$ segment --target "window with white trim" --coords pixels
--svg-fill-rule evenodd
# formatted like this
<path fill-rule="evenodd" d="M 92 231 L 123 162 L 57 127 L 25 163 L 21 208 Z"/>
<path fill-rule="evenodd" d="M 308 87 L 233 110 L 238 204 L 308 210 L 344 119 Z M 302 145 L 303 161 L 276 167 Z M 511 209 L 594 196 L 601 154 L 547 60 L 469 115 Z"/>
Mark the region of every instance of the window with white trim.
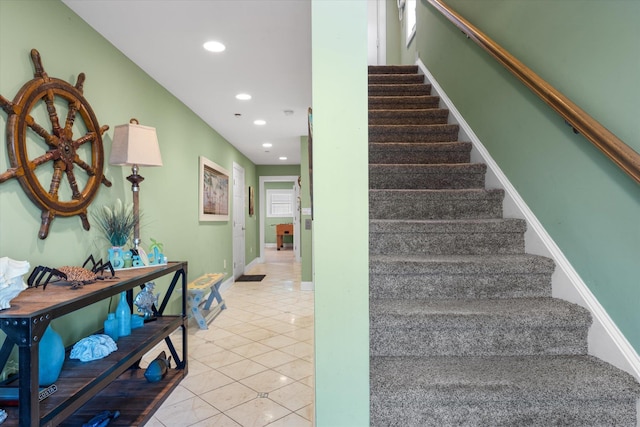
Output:
<path fill-rule="evenodd" d="M 293 190 L 283 189 L 266 189 L 267 203 L 267 217 L 292 217 L 294 212 L 294 194 Z"/>

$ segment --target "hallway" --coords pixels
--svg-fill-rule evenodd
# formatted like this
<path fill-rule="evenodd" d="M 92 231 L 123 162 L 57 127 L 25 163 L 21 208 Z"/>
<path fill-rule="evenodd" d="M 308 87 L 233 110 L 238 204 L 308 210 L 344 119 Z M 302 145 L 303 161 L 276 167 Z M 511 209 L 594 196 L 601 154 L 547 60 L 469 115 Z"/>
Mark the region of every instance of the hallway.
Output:
<path fill-rule="evenodd" d="M 313 382 L 313 348 L 314 296 L 313 291 L 300 291 L 300 264 L 293 261 L 293 251 L 278 251 L 269 247 L 266 251 L 265 263 L 256 265 L 246 274 L 267 274 L 261 282 L 237 282 L 222 295 L 228 307 L 209 326 L 209 330 L 199 330 L 192 320 L 189 325 L 189 373 L 145 427 L 215 426 L 220 427 L 259 427 L 267 425 L 274 427 L 312 427 L 314 393 Z M 149 355 L 152 359 L 158 353 L 155 349 Z"/>

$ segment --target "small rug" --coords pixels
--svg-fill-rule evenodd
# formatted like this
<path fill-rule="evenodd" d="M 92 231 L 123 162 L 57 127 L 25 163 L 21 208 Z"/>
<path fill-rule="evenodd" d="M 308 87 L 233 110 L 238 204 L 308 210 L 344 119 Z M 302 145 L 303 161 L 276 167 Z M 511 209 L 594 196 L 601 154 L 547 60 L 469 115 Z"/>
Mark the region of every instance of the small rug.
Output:
<path fill-rule="evenodd" d="M 236 279 L 235 278 L 235 282 L 245 282 L 258 281 L 262 281 L 263 279 L 266 275 L 243 275 Z"/>

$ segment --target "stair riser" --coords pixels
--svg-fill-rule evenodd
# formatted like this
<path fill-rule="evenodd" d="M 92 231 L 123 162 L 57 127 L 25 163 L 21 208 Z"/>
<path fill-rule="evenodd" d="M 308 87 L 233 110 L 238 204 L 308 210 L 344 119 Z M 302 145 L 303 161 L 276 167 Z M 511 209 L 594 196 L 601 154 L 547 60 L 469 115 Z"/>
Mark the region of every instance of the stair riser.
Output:
<path fill-rule="evenodd" d="M 377 84 L 424 84 L 424 76 L 416 74 L 368 74 L 368 85 Z"/>
<path fill-rule="evenodd" d="M 390 191 L 371 191 L 369 197 L 369 218 L 374 219 L 463 219 L 486 218 L 500 218 L 502 214 L 502 202 L 503 194 L 500 190 L 488 193 L 482 193 L 477 197 L 465 197 L 462 193 L 457 197 L 456 191 L 452 191 L 450 197 L 442 197 L 442 194 L 434 192 Z"/>
<path fill-rule="evenodd" d="M 506 274 L 498 272 L 494 274 L 405 274 L 399 275 L 369 273 L 369 284 L 370 299 L 409 299 L 416 300 L 439 299 L 492 299 L 542 297 L 551 297 L 551 273 L 543 274 Z"/>
<path fill-rule="evenodd" d="M 369 125 L 416 125 L 439 124 L 447 124 L 448 116 L 448 111 L 440 109 L 428 109 L 424 110 L 374 110 L 369 112 Z"/>
<path fill-rule="evenodd" d="M 383 84 L 381 85 L 369 85 L 368 90 L 368 96 L 423 96 L 431 94 L 431 86 L 427 84 Z"/>
<path fill-rule="evenodd" d="M 416 427 L 420 426 L 445 427 L 473 426 L 477 427 L 492 426 L 502 427 L 523 426 L 553 426 L 574 427 L 597 426 L 621 426 L 636 427 L 635 403 L 624 401 L 571 401 L 567 400 L 551 401 L 542 394 L 535 400 L 481 403 L 477 404 L 460 402 L 455 394 L 445 394 L 436 401 L 431 401 L 418 396 L 408 402 L 406 396 L 396 396 L 372 394 L 371 405 L 371 427 Z M 444 403 L 440 400 L 449 398 Z"/>
<path fill-rule="evenodd" d="M 408 148 L 405 150 L 397 150 L 391 151 L 381 150 L 369 151 L 369 162 L 373 164 L 451 164 L 468 163 L 470 160 L 470 153 L 463 151 L 441 151 L 433 152 L 412 150 Z"/>
<path fill-rule="evenodd" d="M 471 255 L 496 254 L 500 255 L 524 253 L 524 238 L 522 233 L 451 233 L 434 234 L 413 232 L 415 233 L 370 233 L 369 244 L 370 254 L 419 255 Z"/>
<path fill-rule="evenodd" d="M 369 110 L 395 110 L 418 109 L 431 109 L 438 108 L 440 102 L 440 98 L 436 96 L 414 96 L 396 97 L 384 96 L 382 97 L 369 97 L 368 102 Z"/>
<path fill-rule="evenodd" d="M 371 125 L 369 128 L 369 142 L 452 142 L 457 140 L 458 134 L 458 129 L 457 125 L 434 125 L 414 126 L 400 125 L 402 126 L 388 125 L 377 126 Z"/>
<path fill-rule="evenodd" d="M 418 74 L 418 67 L 415 65 L 385 65 L 381 66 L 371 65 L 368 68 L 368 74 Z"/>
<path fill-rule="evenodd" d="M 375 356 L 414 356 L 419 357 L 442 356 L 517 356 L 540 355 L 582 355 L 587 353 L 587 328 L 583 326 L 574 326 L 568 324 L 563 327 L 531 327 L 509 323 L 497 324 L 486 319 L 463 318 L 459 316 L 442 314 L 436 319 L 424 318 L 416 328 L 395 326 L 377 327 L 374 318 L 370 331 L 370 355 Z M 447 323 L 456 324 L 458 327 L 446 327 Z"/>
<path fill-rule="evenodd" d="M 470 189 L 474 188 L 479 189 L 484 187 L 484 180 L 485 176 L 484 172 L 479 173 L 475 172 L 470 172 L 466 173 L 459 171 L 451 173 L 444 170 L 431 173 L 410 172 L 404 173 L 391 173 L 383 169 L 369 172 L 369 189 Z"/>

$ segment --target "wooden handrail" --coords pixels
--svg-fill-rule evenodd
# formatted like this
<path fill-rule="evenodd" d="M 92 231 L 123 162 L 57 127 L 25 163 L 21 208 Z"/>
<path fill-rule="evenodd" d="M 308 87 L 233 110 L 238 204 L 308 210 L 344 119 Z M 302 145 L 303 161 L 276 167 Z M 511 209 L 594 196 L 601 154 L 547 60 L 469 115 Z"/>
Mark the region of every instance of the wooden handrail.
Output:
<path fill-rule="evenodd" d="M 467 36 L 492 56 L 509 71 L 520 80 L 561 116 L 578 132 L 590 141 L 640 185 L 640 155 L 611 132 L 561 93 L 513 56 L 502 47 L 452 9 L 441 0 L 426 0 L 432 5 Z"/>

